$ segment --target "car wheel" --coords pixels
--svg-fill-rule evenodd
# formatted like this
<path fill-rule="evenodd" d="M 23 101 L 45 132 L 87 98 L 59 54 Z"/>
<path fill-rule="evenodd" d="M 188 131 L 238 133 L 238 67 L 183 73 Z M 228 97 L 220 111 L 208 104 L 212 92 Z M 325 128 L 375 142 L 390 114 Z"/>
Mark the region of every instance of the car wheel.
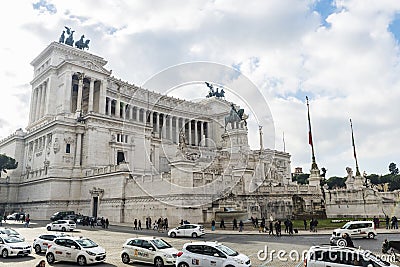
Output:
<path fill-rule="evenodd" d="M 122 261 L 124 264 L 128 264 L 130 261 L 129 255 L 127 253 L 123 253 L 121 257 Z"/>
<path fill-rule="evenodd" d="M 49 264 L 50 264 L 54 263 L 55 259 L 53 254 L 52 253 L 49 253 L 46 255 L 46 259 Z"/>
<path fill-rule="evenodd" d="M 61 232 L 63 232 L 67 231 L 66 230 L 65 226 L 64 228 L 63 226 L 61 230 L 63 231 Z"/>
<path fill-rule="evenodd" d="M 189 265 L 187 263 L 183 262 L 181 263 L 180 264 L 179 262 L 178 267 L 189 267 Z"/>
<path fill-rule="evenodd" d="M 344 247 L 348 244 L 347 243 L 346 240 L 342 239 L 341 239 L 337 241 L 337 246 Z"/>
<path fill-rule="evenodd" d="M 156 257 L 154 260 L 154 266 L 157 267 L 164 267 L 164 263 L 162 259 L 160 257 Z"/>
<path fill-rule="evenodd" d="M 176 237 L 176 233 L 175 232 L 171 232 L 170 237 L 175 238 Z"/>
<path fill-rule="evenodd" d="M 374 233 L 370 232 L 369 234 L 368 232 L 368 238 L 370 239 L 374 239 L 375 236 Z"/>
<path fill-rule="evenodd" d="M 41 253 L 41 249 L 40 245 L 36 244 L 38 245 L 35 245 L 34 250 L 35 248 L 35 253 L 37 254 Z"/>
<path fill-rule="evenodd" d="M 87 265 L 86 264 L 86 258 L 83 256 L 79 256 L 77 260 L 78 265 L 83 266 Z"/>
<path fill-rule="evenodd" d="M 3 249 L 1 255 L 3 258 L 7 258 L 8 256 L 8 250 L 7 249 Z"/>
<path fill-rule="evenodd" d="M 190 235 L 194 238 L 197 238 L 198 234 L 197 236 L 197 233 L 192 233 L 192 235 Z"/>
<path fill-rule="evenodd" d="M 51 231 L 51 227 L 49 225 L 47 228 L 48 231 Z"/>

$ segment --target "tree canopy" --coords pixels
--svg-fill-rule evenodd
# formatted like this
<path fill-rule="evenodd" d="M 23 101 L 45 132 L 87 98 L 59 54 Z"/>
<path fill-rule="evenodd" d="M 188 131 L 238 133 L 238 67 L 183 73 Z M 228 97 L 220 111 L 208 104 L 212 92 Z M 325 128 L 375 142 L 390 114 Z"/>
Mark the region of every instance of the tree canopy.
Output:
<path fill-rule="evenodd" d="M 399 174 L 399 171 L 395 163 L 393 163 L 393 162 L 389 164 L 389 170 L 390 174 L 395 175 Z"/>
<path fill-rule="evenodd" d="M 16 169 L 18 166 L 18 162 L 16 162 L 16 160 L 4 154 L 0 154 L 0 173 L 3 172 L 7 173 L 7 170 Z"/>

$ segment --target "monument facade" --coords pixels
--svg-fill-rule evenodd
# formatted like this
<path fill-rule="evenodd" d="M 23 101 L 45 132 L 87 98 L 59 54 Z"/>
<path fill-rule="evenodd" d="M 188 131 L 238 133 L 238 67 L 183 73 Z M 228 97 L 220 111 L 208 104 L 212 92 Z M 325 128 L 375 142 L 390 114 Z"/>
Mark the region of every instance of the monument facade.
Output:
<path fill-rule="evenodd" d="M 285 152 L 261 148 L 255 151 L 249 148 L 245 113 L 236 105 L 227 101 L 223 92 L 211 94 L 201 102 L 192 102 L 160 94 L 113 77 L 106 67 L 106 60 L 87 51 L 62 43 L 53 42 L 38 55 L 31 63 L 34 69 L 29 119 L 26 130 L 20 129 L 10 136 L 0 141 L 0 152 L 16 159 L 19 163 L 18 168 L 10 171 L 0 179 L 0 209 L 8 213 L 15 211 L 27 211 L 34 219 L 48 219 L 55 211 L 68 210 L 91 216 L 104 216 L 115 222 L 130 222 L 135 219 L 166 217 L 174 224 L 184 218 L 192 222 L 207 222 L 213 219 L 261 217 L 285 218 L 289 216 L 313 215 L 324 209 L 320 185 L 297 185 L 291 181 L 290 155 Z"/>

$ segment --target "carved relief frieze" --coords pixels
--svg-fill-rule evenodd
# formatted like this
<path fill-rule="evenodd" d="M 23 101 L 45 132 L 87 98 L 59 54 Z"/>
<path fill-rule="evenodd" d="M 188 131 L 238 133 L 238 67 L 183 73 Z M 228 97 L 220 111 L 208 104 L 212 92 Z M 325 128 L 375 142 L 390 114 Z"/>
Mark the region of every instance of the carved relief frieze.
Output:
<path fill-rule="evenodd" d="M 65 138 L 64 139 L 65 143 L 70 144 L 74 144 L 75 140 L 70 136 Z"/>

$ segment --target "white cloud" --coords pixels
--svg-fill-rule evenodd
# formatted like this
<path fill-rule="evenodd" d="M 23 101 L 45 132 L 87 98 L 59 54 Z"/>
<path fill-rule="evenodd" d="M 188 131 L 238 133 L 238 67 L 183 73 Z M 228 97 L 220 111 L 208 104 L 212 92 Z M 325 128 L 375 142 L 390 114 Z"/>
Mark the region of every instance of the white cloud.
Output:
<path fill-rule="evenodd" d="M 46 1 L 47 5 L 53 5 L 52 12 L 46 12 L 46 7 L 36 11 L 30 1 L 7 1 L 0 11 L 0 29 L 3 37 L 0 47 L 0 78 L 2 82 L 0 113 L 0 136 L 5 136 L 18 128 L 26 126 L 29 108 L 26 103 L 30 89 L 29 83 L 32 77 L 32 68 L 28 63 L 52 41 L 57 41 L 64 27 L 68 26 L 76 30 L 75 40 L 83 33 L 91 42 L 89 51 L 105 58 L 116 77 L 141 85 L 148 77 L 169 66 L 190 61 L 213 61 L 230 66 L 235 65 L 257 85 L 268 102 L 275 124 L 276 148 L 282 149 L 282 132 L 285 132 L 286 150 L 292 154 L 292 167 L 301 166 L 307 171 L 310 165 L 310 149 L 307 138 L 307 124 L 305 94 L 310 96 L 314 139 L 318 164 L 328 169 L 328 175 L 345 175 L 345 166 L 354 166 L 349 127 L 349 118 L 353 118 L 360 168 L 370 173 L 386 173 L 388 164 L 399 160 L 396 148 L 399 131 L 400 97 L 399 84 L 399 47 L 387 28 L 395 13 L 400 11 L 400 2 L 395 0 L 336 1 L 338 12 L 326 17 L 330 27 L 321 26 L 320 15 L 311 9 L 312 1 L 279 0 L 269 1 L 197 1 L 184 2 L 180 1 Z"/>

